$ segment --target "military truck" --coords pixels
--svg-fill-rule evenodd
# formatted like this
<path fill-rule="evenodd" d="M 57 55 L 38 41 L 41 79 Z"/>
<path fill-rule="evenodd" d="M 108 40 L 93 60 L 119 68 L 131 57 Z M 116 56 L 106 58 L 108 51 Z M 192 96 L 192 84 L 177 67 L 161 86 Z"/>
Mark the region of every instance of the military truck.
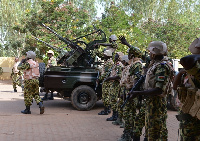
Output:
<path fill-rule="evenodd" d="M 63 65 L 56 66 L 52 66 L 45 70 L 45 63 L 40 63 L 40 72 L 39 85 L 45 89 L 45 91 L 56 91 L 61 98 L 70 100 L 73 106 L 78 110 L 91 110 L 98 100 L 101 99 L 102 93 L 101 85 L 97 83 L 97 81 L 99 74 L 97 67 L 101 62 L 97 61 L 95 55 L 92 54 L 95 48 L 97 43 L 101 43 L 106 42 L 106 37 L 105 33 L 101 30 L 96 30 L 96 31 L 86 35 L 78 38 L 72 41 L 64 38 L 56 33 L 55 31 L 43 24 L 41 25 L 53 33 L 70 48 L 72 48 L 70 52 L 63 53 L 63 51 L 59 57 L 58 63 Z M 98 39 L 90 42 L 86 43 L 80 40 L 84 37 L 91 35 L 91 34 L 95 34 Z M 36 39 L 46 44 L 47 46 L 52 47 L 51 45 L 37 38 Z M 84 44 L 85 48 L 80 47 L 78 44 Z"/>

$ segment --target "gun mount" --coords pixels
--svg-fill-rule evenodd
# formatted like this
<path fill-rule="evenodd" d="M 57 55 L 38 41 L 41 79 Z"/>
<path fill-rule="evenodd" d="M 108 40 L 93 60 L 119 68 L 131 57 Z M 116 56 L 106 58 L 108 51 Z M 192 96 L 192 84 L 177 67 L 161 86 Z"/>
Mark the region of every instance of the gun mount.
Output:
<path fill-rule="evenodd" d="M 65 52 L 64 56 L 60 57 L 61 60 L 58 60 L 58 63 L 61 62 L 65 61 L 65 64 L 68 64 L 74 66 L 80 66 L 89 67 L 93 64 L 95 59 L 91 53 L 91 51 L 95 49 L 95 44 L 100 43 L 106 42 L 106 37 L 105 33 L 101 30 L 100 29 L 95 31 L 91 33 L 77 38 L 73 40 L 70 40 L 61 36 L 52 29 L 49 27 L 42 23 L 41 25 L 51 32 L 59 38 L 59 40 L 63 41 L 66 45 L 67 43 L 67 47 L 71 49 L 70 53 L 66 55 L 66 53 Z M 102 38 L 100 39 L 94 40 L 88 43 L 88 44 L 85 42 L 80 40 L 80 39 L 90 35 L 93 35 L 91 34 L 96 34 Z M 55 49 L 55 47 L 53 48 L 52 46 L 45 42 L 37 39 L 37 40 L 42 42 L 49 46 L 50 47 L 54 49 Z M 83 44 L 86 46 L 85 49 L 84 49 L 77 44 Z"/>

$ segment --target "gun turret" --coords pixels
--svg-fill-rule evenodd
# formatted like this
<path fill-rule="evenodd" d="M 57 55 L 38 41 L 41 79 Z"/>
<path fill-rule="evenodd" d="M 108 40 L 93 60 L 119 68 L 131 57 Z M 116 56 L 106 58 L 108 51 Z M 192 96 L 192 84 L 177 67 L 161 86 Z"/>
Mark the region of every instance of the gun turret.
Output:
<path fill-rule="evenodd" d="M 100 29 L 93 32 L 84 36 L 79 37 L 74 40 L 70 40 L 65 38 L 61 36 L 52 29 L 44 24 L 42 23 L 41 25 L 54 34 L 59 38 L 59 40 L 63 41 L 71 50 L 69 54 L 66 56 L 65 54 L 65 64 L 67 64 L 75 66 L 82 66 L 86 67 L 91 66 L 94 62 L 95 58 L 93 56 L 92 58 L 91 50 L 94 50 L 95 48 L 94 44 L 106 42 L 106 37 L 105 33 L 101 30 Z M 89 35 L 95 34 L 96 33 L 103 38 L 99 40 L 94 40 L 88 43 L 88 44 L 83 41 L 78 40 Z M 54 49 L 56 48 L 52 46 L 45 42 L 40 40 L 41 39 L 35 38 L 39 41 Z M 86 46 L 86 48 L 84 49 L 78 45 L 78 43 L 85 44 Z"/>

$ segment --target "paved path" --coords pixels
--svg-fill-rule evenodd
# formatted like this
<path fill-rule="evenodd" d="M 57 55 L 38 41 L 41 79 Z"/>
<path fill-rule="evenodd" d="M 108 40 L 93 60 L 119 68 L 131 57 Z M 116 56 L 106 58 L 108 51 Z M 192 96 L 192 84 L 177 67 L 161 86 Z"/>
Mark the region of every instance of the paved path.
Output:
<path fill-rule="evenodd" d="M 110 115 L 102 116 L 97 115 L 98 112 L 103 109 L 103 105 L 101 101 L 98 101 L 94 108 L 90 111 L 78 111 L 72 107 L 71 102 L 55 97 L 55 100 L 51 101 L 51 100 L 44 102 L 45 109 L 45 113 L 42 115 L 39 114 L 39 109 L 34 100 L 32 107 L 31 108 L 32 115 L 25 115 L 20 113 L 21 110 L 25 110 L 22 92 L 18 86 L 18 92 L 14 94 L 11 83 L 5 83 L 1 81 L 0 82 L 0 136 L 0 141 L 116 141 L 121 135 L 123 131 L 119 126 L 111 125 L 113 124 L 105 119 L 111 116 Z M 168 121 L 167 123 L 169 135 L 169 141 L 177 141 L 178 133 L 178 123 L 175 118 L 176 112 L 172 111 L 168 111 Z M 41 94 L 42 96 L 45 94 Z"/>

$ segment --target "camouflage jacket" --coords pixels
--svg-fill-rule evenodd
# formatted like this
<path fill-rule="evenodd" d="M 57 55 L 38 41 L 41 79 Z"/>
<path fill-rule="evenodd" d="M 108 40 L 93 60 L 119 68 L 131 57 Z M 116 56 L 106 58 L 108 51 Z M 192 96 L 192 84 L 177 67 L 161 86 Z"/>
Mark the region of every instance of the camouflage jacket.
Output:
<path fill-rule="evenodd" d="M 114 63 L 111 57 L 110 60 L 109 58 L 106 62 L 105 61 L 103 66 L 102 69 L 100 79 L 101 80 L 102 80 L 110 76 L 111 72 L 114 67 L 114 65 L 113 67 Z"/>
<path fill-rule="evenodd" d="M 164 92 L 166 91 L 167 87 L 169 84 L 170 80 L 169 80 L 172 74 L 171 73 L 172 71 L 170 67 L 166 61 L 164 60 L 160 60 L 162 61 L 152 61 L 150 65 L 149 66 L 146 76 L 144 87 L 145 90 L 148 90 L 154 88 L 158 88 L 162 89 L 163 93 L 164 94 L 160 96 L 165 96 Z"/>
<path fill-rule="evenodd" d="M 56 57 L 55 59 L 52 55 L 51 59 L 50 57 L 48 61 L 47 68 L 49 68 L 51 66 L 57 66 L 57 64 Z"/>

